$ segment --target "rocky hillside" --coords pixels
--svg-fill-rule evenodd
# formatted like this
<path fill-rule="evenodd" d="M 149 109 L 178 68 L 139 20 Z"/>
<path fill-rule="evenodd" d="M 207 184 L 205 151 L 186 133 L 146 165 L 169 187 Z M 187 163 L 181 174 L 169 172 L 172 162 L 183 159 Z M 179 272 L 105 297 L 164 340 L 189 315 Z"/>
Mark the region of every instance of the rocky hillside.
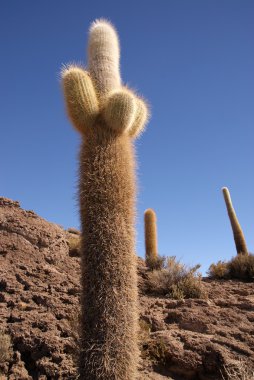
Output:
<path fill-rule="evenodd" d="M 0 319 L 1 326 L 0 341 L 0 379 L 76 379 L 75 370 L 77 317 L 79 306 L 79 257 L 70 253 L 68 242 L 72 234 L 55 225 L 44 220 L 31 211 L 24 211 L 17 202 L 4 198 L 0 198 Z M 172 300 L 165 297 L 154 297 L 146 293 L 147 270 L 141 258 L 139 262 L 140 296 L 141 315 L 140 320 L 140 343 L 142 358 L 139 378 L 152 380 L 175 379 L 197 379 L 215 380 L 232 378 L 227 372 L 238 372 L 236 379 L 252 379 L 250 374 L 254 364 L 254 283 L 249 283 L 202 280 L 208 296 L 202 300 Z M 8 355 L 4 355 L 6 348 L 4 341 L 5 333 L 11 337 L 13 349 L 8 351 Z M 249 378 L 241 375 L 244 371 L 249 372 Z"/>

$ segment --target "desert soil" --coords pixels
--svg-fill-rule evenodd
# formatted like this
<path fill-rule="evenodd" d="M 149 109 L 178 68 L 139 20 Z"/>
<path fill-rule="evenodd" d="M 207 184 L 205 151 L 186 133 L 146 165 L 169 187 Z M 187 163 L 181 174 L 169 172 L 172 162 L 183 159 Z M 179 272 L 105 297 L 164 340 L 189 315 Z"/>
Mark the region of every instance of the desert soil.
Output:
<path fill-rule="evenodd" d="M 49 223 L 31 211 L 22 210 L 19 203 L 6 198 L 0 198 L 0 315 L 1 331 L 9 334 L 12 340 L 13 350 L 8 361 L 0 363 L 1 379 L 75 379 L 77 375 L 75 366 L 77 329 L 77 317 L 79 310 L 79 295 L 80 257 L 69 254 L 68 238 L 73 235 L 54 223 Z M 214 281 L 204 278 L 202 283 L 206 290 L 207 298 L 200 300 L 196 299 L 177 300 L 149 295 L 146 290 L 147 270 L 143 261 L 138 259 L 140 298 L 140 343 L 141 353 L 140 378 L 149 380 L 178 379 L 217 380 L 222 379 L 222 373 L 227 378 L 224 368 L 239 368 L 239 361 L 247 363 L 248 368 L 254 368 L 254 284 L 235 281 Z"/>

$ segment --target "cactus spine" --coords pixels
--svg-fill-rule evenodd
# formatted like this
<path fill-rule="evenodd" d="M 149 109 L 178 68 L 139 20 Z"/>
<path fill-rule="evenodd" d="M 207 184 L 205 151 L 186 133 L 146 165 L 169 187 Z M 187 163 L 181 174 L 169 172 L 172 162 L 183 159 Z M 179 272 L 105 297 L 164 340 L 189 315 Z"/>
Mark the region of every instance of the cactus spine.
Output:
<path fill-rule="evenodd" d="M 145 232 L 145 241 L 146 257 L 146 261 L 148 265 L 149 266 L 153 265 L 156 261 L 158 258 L 157 234 L 156 215 L 155 210 L 151 209 L 147 209 L 144 214 Z"/>
<path fill-rule="evenodd" d="M 81 133 L 82 139 L 80 154 L 80 178 L 79 191 L 82 232 L 81 265 L 81 283 L 82 287 L 81 302 L 81 346 L 79 370 L 80 380 L 133 380 L 137 378 L 137 368 L 139 357 L 137 342 L 137 324 L 138 320 L 137 301 L 137 284 L 134 223 L 135 211 L 135 158 L 132 137 L 136 137 L 143 129 L 148 115 L 145 103 L 129 90 L 121 86 L 119 67 L 119 41 L 115 30 L 108 21 L 98 20 L 90 28 L 88 52 L 89 73 L 83 69 L 71 66 L 64 69 L 62 75 L 67 112 L 75 128 Z M 143 111 L 139 112 L 142 102 Z"/>
<path fill-rule="evenodd" d="M 234 209 L 232 203 L 230 195 L 228 188 L 224 187 L 223 186 L 222 190 L 227 209 L 228 215 L 231 223 L 235 244 L 236 246 L 237 254 L 248 255 L 248 251 L 244 235 L 238 220 Z"/>

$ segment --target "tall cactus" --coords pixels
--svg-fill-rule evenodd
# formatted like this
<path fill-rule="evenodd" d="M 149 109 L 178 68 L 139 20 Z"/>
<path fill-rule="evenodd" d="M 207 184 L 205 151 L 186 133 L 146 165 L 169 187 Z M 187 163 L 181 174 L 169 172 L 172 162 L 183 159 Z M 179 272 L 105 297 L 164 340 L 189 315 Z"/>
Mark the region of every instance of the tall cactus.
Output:
<path fill-rule="evenodd" d="M 145 247 L 146 259 L 147 265 L 153 267 L 156 262 L 158 260 L 158 256 L 157 235 L 156 214 L 153 209 L 147 209 L 144 214 L 145 236 Z"/>
<path fill-rule="evenodd" d="M 137 367 L 139 356 L 137 341 L 137 323 L 138 319 L 137 300 L 137 284 L 134 225 L 136 188 L 135 183 L 135 160 L 133 138 L 140 134 L 148 118 L 148 112 L 145 103 L 130 90 L 122 86 L 119 70 L 119 45 L 117 33 L 110 23 L 104 20 L 97 20 L 91 25 L 88 48 L 88 63 L 89 73 L 80 67 L 71 65 L 63 70 L 62 76 L 67 112 L 75 128 L 81 133 L 82 139 L 80 155 L 80 178 L 79 191 L 82 232 L 81 265 L 81 281 L 82 285 L 81 306 L 81 346 L 79 370 L 80 380 L 133 380 L 137 378 Z"/>
<path fill-rule="evenodd" d="M 230 195 L 228 188 L 224 187 L 223 186 L 222 190 L 227 209 L 228 214 L 231 224 L 235 243 L 237 252 L 237 254 L 248 255 L 248 251 L 243 232 L 240 225 L 233 207 Z"/>

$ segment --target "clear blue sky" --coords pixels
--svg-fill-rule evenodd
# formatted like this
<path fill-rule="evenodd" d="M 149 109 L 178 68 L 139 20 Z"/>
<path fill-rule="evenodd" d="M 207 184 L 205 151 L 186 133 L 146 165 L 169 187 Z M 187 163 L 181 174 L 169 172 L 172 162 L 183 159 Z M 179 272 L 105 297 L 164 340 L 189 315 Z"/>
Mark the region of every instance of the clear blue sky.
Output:
<path fill-rule="evenodd" d="M 95 18 L 104 17 L 110 19 L 119 31 L 122 55 L 121 63 L 123 80 L 143 94 L 152 105 L 152 118 L 146 132 L 136 145 L 139 164 L 138 175 L 139 182 L 137 251 L 139 255 L 144 255 L 143 222 L 143 213 L 146 208 L 155 208 L 158 218 L 159 252 L 163 255 L 175 255 L 188 264 L 201 263 L 204 272 L 211 262 L 221 259 L 229 259 L 235 252 L 232 234 L 221 193 L 221 186 L 228 186 L 247 240 L 249 250 L 254 252 L 254 156 L 253 152 L 254 130 L 254 2 L 246 0 L 166 0 L 92 1 L 70 0 L 18 1 L 2 1 L 0 21 L 1 57 L 0 83 L 1 103 L 1 148 L 0 152 L 1 182 L 1 195 L 20 201 L 23 208 L 33 210 L 46 219 L 67 227 L 80 225 L 76 198 L 78 137 L 66 118 L 59 80 L 59 71 L 63 63 L 86 60 L 87 27 Z"/>

